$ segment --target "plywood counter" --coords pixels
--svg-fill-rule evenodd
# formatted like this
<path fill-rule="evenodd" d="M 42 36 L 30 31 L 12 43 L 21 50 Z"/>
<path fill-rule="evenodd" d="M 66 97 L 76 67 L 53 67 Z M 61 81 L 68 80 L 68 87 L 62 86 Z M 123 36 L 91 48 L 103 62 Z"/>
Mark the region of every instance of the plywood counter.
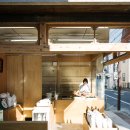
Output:
<path fill-rule="evenodd" d="M 104 100 L 101 100 L 97 98 L 86 98 L 76 97 L 75 99 L 71 100 L 59 100 L 55 101 L 54 106 L 55 108 L 56 122 L 63 123 L 74 123 L 83 124 L 83 115 L 86 111 L 87 106 L 90 107 L 92 106 L 95 107 L 99 108 L 102 113 L 104 110 Z"/>

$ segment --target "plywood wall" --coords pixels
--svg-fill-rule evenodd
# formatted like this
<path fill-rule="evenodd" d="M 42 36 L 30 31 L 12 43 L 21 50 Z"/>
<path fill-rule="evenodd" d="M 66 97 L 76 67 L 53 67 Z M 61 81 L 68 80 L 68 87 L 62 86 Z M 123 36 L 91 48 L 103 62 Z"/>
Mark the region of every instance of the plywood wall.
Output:
<path fill-rule="evenodd" d="M 27 109 L 35 106 L 37 101 L 39 101 L 42 97 L 42 74 L 41 57 L 39 56 L 26 56 L 24 59 L 24 105 L 25 111 L 27 107 Z M 31 116 L 31 112 L 30 115 L 26 110 L 25 113 L 26 115 Z"/>
<path fill-rule="evenodd" d="M 79 89 L 79 85 L 83 80 L 86 76 L 88 79 L 90 87 L 91 85 L 91 67 L 90 62 L 57 62 L 57 64 L 53 64 L 53 62 L 43 62 L 43 68 L 42 66 L 43 72 L 43 94 L 47 93 L 48 92 L 54 92 L 56 89 L 56 92 L 60 93 L 60 96 L 72 96 L 74 90 L 75 90 Z"/>
<path fill-rule="evenodd" d="M 7 91 L 11 93 L 11 94 L 15 94 L 17 98 L 17 102 L 21 104 L 22 106 L 23 104 L 23 86 L 24 88 L 23 79 L 23 56 L 7 56 Z"/>
<path fill-rule="evenodd" d="M 35 105 L 37 101 L 39 101 L 42 97 L 42 68 L 41 70 L 42 65 L 42 61 L 41 56 L 31 55 L 5 55 L 6 59 L 5 62 L 7 62 L 7 72 L 5 78 L 6 80 L 2 83 L 7 83 L 7 87 L 3 85 L 2 89 L 0 86 L 0 91 L 8 92 L 12 94 L 15 94 L 17 98 L 17 102 L 21 104 L 24 109 L 24 113 L 26 116 L 27 117 L 31 117 L 32 115 L 32 109 Z M 1 78 L 0 76 L 0 82 L 3 77 Z"/>

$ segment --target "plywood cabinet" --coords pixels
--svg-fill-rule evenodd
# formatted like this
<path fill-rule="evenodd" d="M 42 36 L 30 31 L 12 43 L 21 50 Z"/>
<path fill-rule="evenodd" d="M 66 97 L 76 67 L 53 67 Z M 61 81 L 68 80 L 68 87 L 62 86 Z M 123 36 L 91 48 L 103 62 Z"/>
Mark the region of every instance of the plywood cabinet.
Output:
<path fill-rule="evenodd" d="M 41 70 L 42 61 L 41 56 L 31 55 L 8 55 L 7 58 L 7 91 L 11 93 L 11 94 L 15 94 L 17 98 L 17 102 L 21 104 L 23 108 L 24 113 L 26 117 L 31 117 L 31 112 L 33 107 L 35 106 L 36 102 L 42 98 L 42 68 Z"/>

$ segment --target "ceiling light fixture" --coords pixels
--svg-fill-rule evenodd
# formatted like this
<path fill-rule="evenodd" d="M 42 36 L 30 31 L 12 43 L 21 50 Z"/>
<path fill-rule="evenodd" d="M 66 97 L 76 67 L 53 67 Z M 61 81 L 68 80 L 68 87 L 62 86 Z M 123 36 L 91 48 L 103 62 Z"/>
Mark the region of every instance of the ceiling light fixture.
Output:
<path fill-rule="evenodd" d="M 92 39 L 57 39 L 53 41 L 61 42 L 59 41 L 63 42 L 67 42 L 72 41 L 72 42 L 77 41 L 81 42 L 79 41 L 84 42 L 88 41 L 92 42 L 94 40 Z"/>
<path fill-rule="evenodd" d="M 52 27 L 52 29 L 86 29 L 86 28 L 90 29 L 92 27 L 88 27 L 84 26 L 85 27 Z"/>
<path fill-rule="evenodd" d="M 97 27 L 100 29 L 108 29 L 110 27 Z"/>
<path fill-rule="evenodd" d="M 36 39 L 16 39 L 12 40 L 9 41 L 13 42 L 36 42 L 38 40 Z"/>
<path fill-rule="evenodd" d="M 0 27 L 0 29 L 34 29 L 36 27 Z"/>

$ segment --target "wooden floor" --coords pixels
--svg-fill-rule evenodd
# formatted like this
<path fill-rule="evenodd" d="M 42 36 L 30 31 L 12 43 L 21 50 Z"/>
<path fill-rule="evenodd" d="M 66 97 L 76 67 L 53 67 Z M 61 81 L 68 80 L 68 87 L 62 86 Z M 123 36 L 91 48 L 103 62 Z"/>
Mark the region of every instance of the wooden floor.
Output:
<path fill-rule="evenodd" d="M 57 127 L 56 126 L 57 130 L 83 130 L 83 126 L 80 124 L 73 124 L 65 123 L 67 124 L 64 123 L 62 124 L 58 124 L 56 125 Z"/>

